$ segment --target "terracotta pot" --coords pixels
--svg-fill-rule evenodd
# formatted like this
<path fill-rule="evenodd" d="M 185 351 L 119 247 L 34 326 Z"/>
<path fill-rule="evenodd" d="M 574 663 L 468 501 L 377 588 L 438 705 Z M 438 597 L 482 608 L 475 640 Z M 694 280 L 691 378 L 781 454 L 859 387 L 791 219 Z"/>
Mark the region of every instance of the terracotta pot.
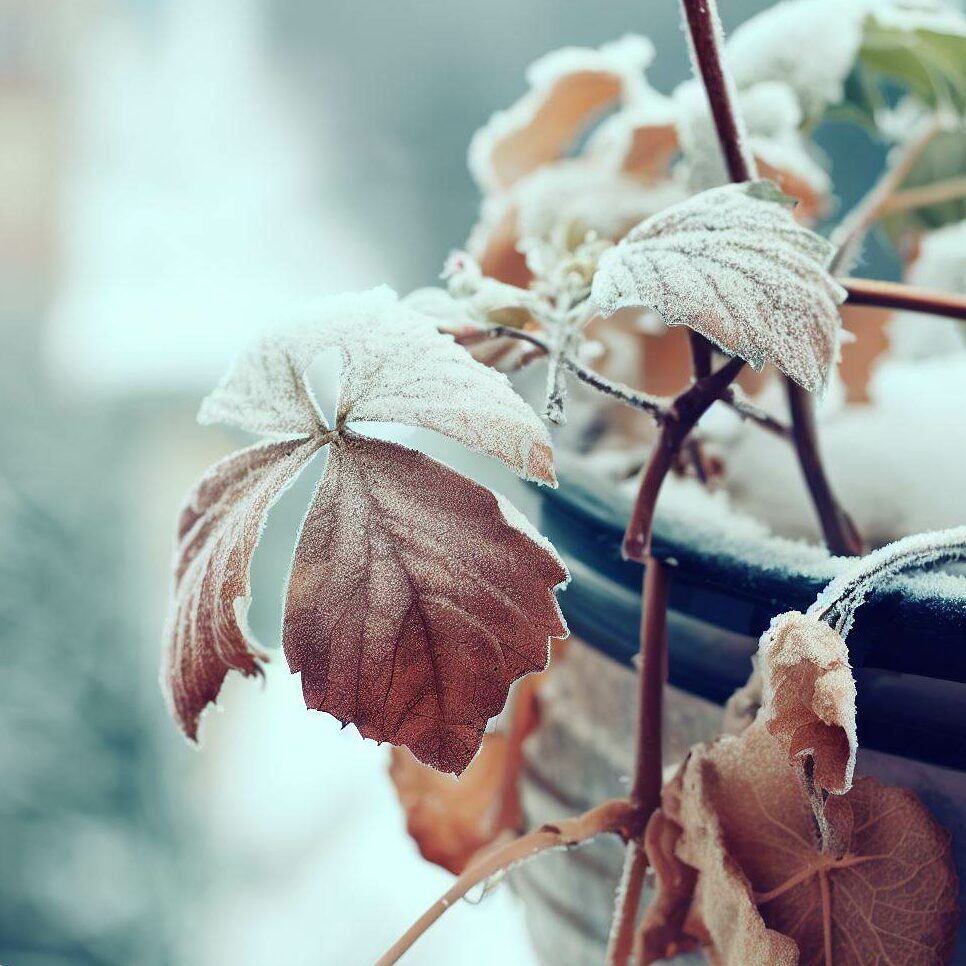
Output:
<path fill-rule="evenodd" d="M 640 608 L 640 566 L 620 560 L 620 539 L 630 506 L 621 494 L 586 476 L 566 472 L 559 491 L 542 491 L 541 528 L 565 557 L 574 579 L 560 601 L 576 639 L 552 670 L 542 697 L 542 725 L 527 743 L 523 806 L 530 826 L 582 811 L 601 799 L 625 793 L 631 764 L 637 688 L 633 666 Z M 873 594 L 860 611 L 848 641 L 859 693 L 859 771 L 917 791 L 939 820 L 952 831 L 961 881 L 966 882 L 966 578 L 953 578 L 940 584 L 912 576 Z M 747 679 L 758 638 L 776 613 L 805 609 L 842 563 L 812 552 L 805 567 L 778 566 L 766 546 L 756 546 L 659 514 L 655 529 L 655 554 L 674 567 L 669 624 L 669 686 L 666 704 L 665 766 L 678 762 L 692 742 L 712 739 L 720 730 L 722 702 Z M 602 963 L 621 858 L 619 843 L 604 840 L 573 852 L 552 855 L 516 870 L 512 880 L 526 903 L 528 919 L 541 961 L 559 966 Z M 962 931 L 954 964 L 966 966 L 966 930 Z"/>

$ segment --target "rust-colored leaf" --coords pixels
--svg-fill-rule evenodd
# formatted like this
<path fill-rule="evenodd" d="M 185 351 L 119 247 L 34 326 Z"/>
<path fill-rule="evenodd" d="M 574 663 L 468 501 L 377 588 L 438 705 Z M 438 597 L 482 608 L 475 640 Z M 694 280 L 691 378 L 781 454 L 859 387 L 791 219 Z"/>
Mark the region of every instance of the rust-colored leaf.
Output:
<path fill-rule="evenodd" d="M 698 873 L 690 914 L 675 940 L 705 942 L 718 966 L 870 966 L 946 966 L 951 955 L 958 919 L 958 884 L 948 835 L 912 793 L 862 777 L 846 795 L 829 799 L 825 811 L 837 848 L 822 852 L 812 810 L 798 782 L 790 780 L 784 751 L 759 720 L 741 736 L 696 749 L 685 769 L 677 807 L 670 808 L 681 829 L 675 855 Z M 653 919 L 643 926 L 653 932 L 660 923 Z M 676 910 L 683 900 L 674 893 Z"/>
<path fill-rule="evenodd" d="M 520 515 L 491 492 L 414 450 L 346 433 L 330 446 L 328 467 L 303 526 L 287 594 L 283 641 L 291 669 L 301 673 L 305 704 L 356 725 L 363 736 L 408 747 L 418 759 L 441 771 L 462 772 L 479 748 L 487 719 L 501 710 L 513 680 L 547 666 L 549 638 L 567 634 L 553 591 L 567 580 L 566 570 L 547 543 L 530 529 Z"/>
<path fill-rule="evenodd" d="M 536 725 L 539 716 L 536 692 L 543 675 L 531 675 L 520 682 L 514 693 L 508 730 L 485 734 L 479 754 L 457 780 L 422 764 L 405 748 L 393 748 L 389 773 L 406 816 L 408 833 L 416 843 L 423 857 L 455 874 L 461 874 L 475 854 L 504 836 L 519 834 L 523 828 L 523 815 L 519 792 L 523 742 Z"/>
<path fill-rule="evenodd" d="M 249 565 L 270 506 L 322 444 L 317 436 L 306 439 L 257 445 L 237 452 L 218 463 L 203 477 L 189 495 L 179 517 L 172 601 L 165 637 L 166 644 L 162 678 L 172 714 L 188 738 L 195 739 L 201 712 L 214 701 L 229 670 L 236 669 L 247 675 L 257 674 L 265 657 L 250 640 L 245 619 L 250 597 Z"/>
<path fill-rule="evenodd" d="M 813 777 L 817 786 L 833 794 L 842 794 L 851 787 L 857 749 L 856 724 L 856 692 L 845 643 L 837 631 L 823 621 L 797 612 L 789 612 L 775 619 L 760 642 L 759 665 L 762 675 L 764 724 L 786 752 L 790 761 L 801 767 L 806 758 L 814 763 Z"/>

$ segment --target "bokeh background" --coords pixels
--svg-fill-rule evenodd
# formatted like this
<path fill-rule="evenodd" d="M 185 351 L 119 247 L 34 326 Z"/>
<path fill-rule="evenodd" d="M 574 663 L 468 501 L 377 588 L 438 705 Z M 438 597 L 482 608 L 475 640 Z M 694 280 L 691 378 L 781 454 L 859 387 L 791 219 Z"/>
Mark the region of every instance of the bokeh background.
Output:
<path fill-rule="evenodd" d="M 667 91 L 689 72 L 675 0 L 614 0 L 606 5 L 553 0 L 395 0 L 0 0 L 0 962 L 5 966 L 350 966 L 369 962 L 446 886 L 448 875 L 419 861 L 385 776 L 385 752 L 301 705 L 298 685 L 278 658 L 265 686 L 234 680 L 204 726 L 202 751 L 190 749 L 165 714 L 156 676 L 176 507 L 194 477 L 239 440 L 193 422 L 198 401 L 253 335 L 286 320 L 319 294 L 387 282 L 402 291 L 434 282 L 447 251 L 463 242 L 476 214 L 477 194 L 464 166 L 467 139 L 489 114 L 522 94 L 524 66 L 547 50 L 567 44 L 596 45 L 632 30 L 648 33 L 659 47 L 651 81 Z M 476 906 L 463 904 L 434 928 L 410 958 L 416 964 L 531 964 L 520 913 L 505 889 Z M 312 480 L 308 477 L 279 504 L 255 561 L 252 623 L 266 646 L 277 645 L 283 572 Z M 851 160 L 836 173 L 841 195 L 855 198 L 881 156 L 858 132 L 830 129 L 823 137 Z M 764 3 L 722 0 L 727 26 L 741 21 Z M 487 478 L 506 488 L 509 482 L 490 467 Z"/>

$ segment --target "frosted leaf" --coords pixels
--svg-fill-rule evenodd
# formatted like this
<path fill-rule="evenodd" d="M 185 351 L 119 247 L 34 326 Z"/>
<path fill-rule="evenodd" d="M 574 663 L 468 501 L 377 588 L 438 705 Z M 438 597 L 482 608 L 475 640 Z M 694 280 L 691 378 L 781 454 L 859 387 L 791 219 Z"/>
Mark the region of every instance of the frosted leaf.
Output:
<path fill-rule="evenodd" d="M 604 316 L 630 306 L 654 307 L 669 325 L 686 325 L 710 339 L 724 351 L 742 357 L 757 369 L 770 361 L 806 389 L 823 391 L 836 354 L 840 321 L 837 305 L 845 299 L 845 292 L 826 271 L 833 247 L 823 238 L 796 224 L 790 212 L 791 201 L 767 181 L 713 188 L 637 225 L 618 245 L 603 254 L 593 285 L 593 297 Z"/>
<path fill-rule="evenodd" d="M 932 566 L 949 561 L 966 559 L 966 525 L 944 530 L 914 534 L 879 548 L 852 563 L 838 574 L 821 593 L 806 614 L 822 620 L 833 619 L 836 629 L 845 639 L 850 631 L 857 611 L 876 582 L 881 583 L 907 570 Z"/>
<path fill-rule="evenodd" d="M 394 422 L 435 430 L 477 451 L 501 460 L 523 477 L 555 485 L 549 433 L 537 415 L 514 391 L 506 376 L 480 363 L 437 328 L 439 322 L 402 303 L 391 289 L 383 287 L 368 292 L 338 296 L 320 301 L 313 312 L 313 323 L 264 340 L 251 354 L 238 362 L 202 409 L 202 417 L 232 420 L 232 415 L 268 412 L 282 374 L 301 383 L 305 371 L 324 350 L 339 349 L 343 360 L 337 427 L 352 421 Z M 234 422 L 250 429 L 261 424 L 257 420 L 236 418 Z"/>
<path fill-rule="evenodd" d="M 725 57 L 738 88 L 747 88 L 764 81 L 778 81 L 790 87 L 807 117 L 818 117 L 827 105 L 841 102 L 845 82 L 855 62 L 862 40 L 863 23 L 867 4 L 858 0 L 783 0 L 744 22 L 730 36 L 725 47 Z"/>
<path fill-rule="evenodd" d="M 909 284 L 923 288 L 966 295 L 966 221 L 922 235 L 919 252 L 909 271 L 907 279 Z M 892 357 L 906 359 L 920 359 L 945 355 L 966 350 L 966 326 L 959 321 L 909 312 L 899 312 L 894 315 L 888 326 Z"/>
<path fill-rule="evenodd" d="M 776 739 L 791 763 L 804 768 L 804 758 L 810 758 L 814 767 L 813 779 L 817 786 L 833 794 L 843 794 L 851 788 L 857 750 L 856 721 L 856 690 L 844 641 L 826 622 L 791 611 L 775 618 L 759 643 L 759 667 L 762 678 L 762 713 L 764 726 Z"/>
<path fill-rule="evenodd" d="M 172 714 L 188 738 L 195 739 L 201 713 L 216 697 L 230 669 L 254 676 L 266 658 L 251 641 L 245 618 L 250 598 L 249 566 L 270 507 L 322 444 L 320 437 L 261 444 L 239 451 L 216 464 L 191 491 L 179 516 L 172 597 L 165 634 L 162 680 Z"/>
<path fill-rule="evenodd" d="M 818 150 L 806 142 L 799 129 L 802 122 L 801 108 L 791 88 L 783 82 L 766 81 L 739 92 L 738 103 L 746 128 L 747 144 L 755 158 L 762 176 L 775 181 L 783 191 L 800 201 L 800 213 L 813 222 L 826 209 L 832 184 L 826 170 L 813 155 Z M 728 177 L 704 88 L 697 81 L 687 81 L 673 92 L 678 111 L 678 128 L 683 157 L 682 165 L 690 188 L 696 192 L 728 183 Z"/>
<path fill-rule="evenodd" d="M 565 48 L 546 55 L 531 65 L 527 72 L 530 90 L 510 108 L 494 114 L 485 126 L 474 134 L 469 151 L 469 170 L 485 193 L 502 191 L 543 164 L 561 157 L 594 116 L 622 98 L 630 96 L 644 84 L 643 72 L 653 59 L 654 51 L 650 41 L 643 37 L 629 35 L 597 50 L 586 48 Z"/>
<path fill-rule="evenodd" d="M 479 749 L 487 719 L 501 710 L 514 679 L 547 666 L 549 638 L 567 635 L 553 592 L 568 580 L 566 569 L 544 540 L 536 541 L 501 512 L 501 503 L 491 492 L 407 447 L 346 433 L 330 449 L 329 462 L 302 529 L 287 594 L 283 644 L 291 669 L 301 673 L 306 705 L 355 724 L 363 736 L 408 747 L 418 759 L 441 771 L 462 772 Z"/>

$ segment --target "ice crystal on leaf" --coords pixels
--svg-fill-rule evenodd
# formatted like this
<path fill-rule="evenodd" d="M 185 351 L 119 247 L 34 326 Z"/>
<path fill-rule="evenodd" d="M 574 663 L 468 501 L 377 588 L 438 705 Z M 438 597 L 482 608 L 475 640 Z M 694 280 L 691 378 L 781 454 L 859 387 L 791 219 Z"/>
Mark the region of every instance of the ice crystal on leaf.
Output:
<path fill-rule="evenodd" d="M 442 770 L 462 771 L 478 749 L 487 718 L 500 709 L 513 679 L 546 666 L 548 638 L 567 634 L 553 592 L 567 580 L 567 572 L 548 543 L 505 501 L 437 462 L 404 447 L 358 435 L 348 424 L 388 420 L 436 430 L 478 451 L 501 459 L 523 477 L 555 481 L 547 430 L 501 375 L 475 361 L 428 318 L 401 304 L 388 288 L 321 302 L 314 323 L 265 340 L 235 365 L 202 408 L 201 417 L 288 439 L 243 450 L 220 463 L 193 489 L 179 523 L 171 614 L 166 635 L 165 682 L 175 716 L 187 735 L 195 737 L 200 713 L 214 700 L 229 669 L 255 674 L 263 657 L 250 643 L 243 619 L 249 592 L 249 564 L 268 509 L 288 482 L 321 447 L 329 446 L 328 464 L 300 537 L 289 582 L 283 636 L 290 667 L 301 672 L 307 704 L 356 724 L 364 736 L 408 745 L 420 759 Z M 343 364 L 336 423 L 331 431 L 317 410 L 306 382 L 306 370 L 324 350 L 341 351 Z"/>
<path fill-rule="evenodd" d="M 837 307 L 846 294 L 825 270 L 833 249 L 827 241 L 795 223 L 789 208 L 793 203 L 771 183 L 759 181 L 708 190 L 651 218 L 634 228 L 618 245 L 603 254 L 593 285 L 593 297 L 603 314 L 610 315 L 622 308 L 638 306 L 654 308 L 669 325 L 686 325 L 713 341 L 725 352 L 742 357 L 758 369 L 769 361 L 807 389 L 823 391 L 836 354 L 840 321 Z"/>

